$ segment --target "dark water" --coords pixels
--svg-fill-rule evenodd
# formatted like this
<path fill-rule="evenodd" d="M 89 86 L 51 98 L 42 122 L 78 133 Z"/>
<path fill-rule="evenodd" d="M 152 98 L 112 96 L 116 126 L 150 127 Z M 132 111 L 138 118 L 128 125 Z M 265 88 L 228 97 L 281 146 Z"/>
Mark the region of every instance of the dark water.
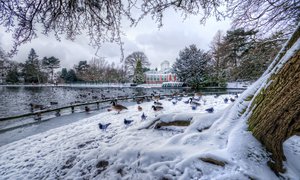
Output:
<path fill-rule="evenodd" d="M 5 117 L 27 113 L 32 112 L 29 103 L 40 104 L 48 108 L 53 108 L 65 106 L 75 102 L 87 102 L 91 101 L 100 100 L 102 96 L 109 97 L 128 96 L 130 97 L 135 95 L 139 96 L 144 95 L 149 95 L 154 92 L 161 94 L 168 94 L 176 92 L 182 93 L 184 91 L 188 93 L 193 91 L 189 89 L 171 89 L 155 88 L 151 88 L 115 87 L 52 87 L 14 87 L 0 86 L 0 117 Z M 207 89 L 201 91 L 205 94 L 222 93 L 228 93 L 228 90 L 215 90 Z M 58 102 L 58 105 L 51 105 L 50 102 Z M 235 91 L 230 93 L 236 93 Z"/>

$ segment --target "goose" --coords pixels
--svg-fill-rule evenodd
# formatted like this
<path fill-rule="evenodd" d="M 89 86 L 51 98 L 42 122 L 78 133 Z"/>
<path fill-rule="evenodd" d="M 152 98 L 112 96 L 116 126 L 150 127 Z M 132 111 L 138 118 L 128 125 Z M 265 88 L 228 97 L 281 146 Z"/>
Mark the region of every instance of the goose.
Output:
<path fill-rule="evenodd" d="M 152 107 L 154 111 L 159 111 L 163 109 L 163 107 L 161 106 L 155 106 L 153 105 Z"/>
<path fill-rule="evenodd" d="M 116 104 L 116 102 L 114 100 L 110 103 L 112 103 L 112 108 L 111 106 L 112 110 L 114 110 L 118 112 L 118 115 L 122 110 L 127 109 L 128 109 L 128 108 L 122 105 L 118 104 Z"/>
<path fill-rule="evenodd" d="M 161 107 L 162 103 L 161 102 L 155 101 L 154 102 L 155 105 L 160 105 Z"/>

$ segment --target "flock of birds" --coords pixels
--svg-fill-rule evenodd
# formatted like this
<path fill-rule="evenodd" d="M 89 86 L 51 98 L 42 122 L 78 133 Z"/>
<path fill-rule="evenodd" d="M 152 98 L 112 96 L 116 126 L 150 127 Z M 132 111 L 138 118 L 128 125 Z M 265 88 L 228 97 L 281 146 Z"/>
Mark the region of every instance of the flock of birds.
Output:
<path fill-rule="evenodd" d="M 154 104 L 150 107 L 155 111 L 160 111 L 164 109 L 162 102 L 159 101 L 166 98 L 165 97 L 152 93 L 151 96 L 151 100 L 146 97 L 140 97 L 135 99 L 135 101 L 139 104 L 140 104 L 144 102 L 144 100 L 151 101 L 152 98 Z M 206 100 L 202 98 L 202 94 L 200 93 L 195 93 L 195 96 L 189 98 L 189 99 L 183 102 L 186 104 L 190 104 L 192 108 L 192 110 L 196 110 L 198 106 L 201 106 L 200 99 L 205 105 L 206 101 Z M 119 115 L 121 111 L 126 110 L 129 108 L 117 103 L 117 99 L 110 102 L 112 104 L 108 111 L 116 111 Z M 182 97 L 175 95 L 171 97 L 166 100 L 173 102 L 171 103 L 174 105 L 176 105 L 178 101 L 182 101 Z M 237 94 L 233 97 L 227 98 L 227 97 L 223 99 L 224 103 L 228 103 L 229 101 L 234 102 L 237 97 L 238 99 L 238 95 Z M 100 123 L 98 124 L 99 128 L 100 129 L 106 131 L 106 129 L 112 124 L 110 123 L 104 124 Z M 126 119 L 125 117 L 124 122 L 124 126 L 129 126 L 135 120 Z M 204 110 L 209 113 L 213 113 L 215 108 L 211 107 Z M 143 112 L 141 116 L 141 120 L 143 121 L 147 119 L 147 117 L 144 112 Z M 136 110 L 141 111 L 144 109 L 139 105 L 138 106 Z M 220 96 L 216 95 L 213 97 L 217 98 Z"/>

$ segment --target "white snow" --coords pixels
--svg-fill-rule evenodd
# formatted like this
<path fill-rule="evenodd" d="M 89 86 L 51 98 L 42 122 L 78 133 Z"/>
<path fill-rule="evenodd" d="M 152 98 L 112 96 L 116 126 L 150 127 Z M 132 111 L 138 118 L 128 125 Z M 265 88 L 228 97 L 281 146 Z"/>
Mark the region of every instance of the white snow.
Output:
<path fill-rule="evenodd" d="M 160 179 L 164 177 L 170 179 L 246 179 L 250 177 L 257 179 L 276 179 L 276 177 L 266 164 L 268 157 L 264 150 L 247 129 L 245 122 L 238 118 L 238 112 L 232 109 L 244 109 L 249 102 L 238 101 L 225 104 L 222 99 L 231 95 L 222 95 L 217 98 L 205 95 L 206 105 L 199 106 L 197 110 L 192 110 L 191 105 L 183 103 L 188 97 L 174 105 L 170 101 L 162 100 L 164 108 L 163 112 L 154 112 L 151 108 L 153 101 L 141 104 L 144 113 L 148 116 L 147 120 L 141 121 L 142 112 L 137 111 L 137 105 L 130 106 L 119 114 L 115 112 L 104 112 L 77 122 L 47 131 L 0 147 L 0 179 L 134 179 Z M 160 118 L 164 121 L 191 119 L 192 116 L 192 124 L 179 130 L 172 126 L 169 130 L 142 129 L 147 124 L 155 119 Z M 227 163 L 224 167 L 201 161 L 200 157 L 208 157 Z M 101 131 L 98 127 L 99 122 L 104 123 L 112 123 L 106 131 Z M 130 126 L 126 127 L 123 123 L 124 118 L 135 120 Z M 205 108 L 214 107 L 214 113 L 206 113 Z M 108 166 L 104 165 L 107 160 Z M 244 98 L 243 94 L 239 99 Z"/>

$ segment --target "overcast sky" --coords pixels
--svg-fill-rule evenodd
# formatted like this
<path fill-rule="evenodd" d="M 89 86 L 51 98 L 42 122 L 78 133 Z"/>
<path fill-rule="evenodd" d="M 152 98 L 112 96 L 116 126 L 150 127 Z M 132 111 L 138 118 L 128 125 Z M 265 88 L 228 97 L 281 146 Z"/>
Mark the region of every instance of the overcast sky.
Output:
<path fill-rule="evenodd" d="M 163 21 L 164 26 L 158 30 L 157 26 L 159 26 L 149 17 L 145 19 L 136 27 L 130 28 L 125 25 L 123 31 L 127 35 L 123 37 L 125 53 L 125 57 L 135 51 L 143 51 L 148 58 L 151 64 L 151 68 L 160 68 L 160 63 L 165 60 L 168 60 L 172 64 L 178 56 L 180 50 L 192 44 L 196 44 L 198 48 L 208 50 L 210 42 L 217 31 L 220 30 L 227 31 L 230 27 L 230 22 L 229 20 L 218 22 L 213 18 L 208 20 L 204 26 L 199 23 L 200 17 L 195 16 L 191 16 L 185 20 L 180 16 L 181 15 L 171 10 L 165 14 Z M 21 62 L 25 61 L 31 48 L 35 49 L 40 58 L 47 56 L 55 56 L 61 60 L 61 67 L 71 68 L 81 60 L 89 60 L 95 56 L 96 49 L 88 45 L 89 38 L 85 36 L 80 36 L 74 42 L 62 39 L 60 42 L 51 37 L 39 35 L 39 37 L 25 44 L 20 47 L 17 55 L 12 59 Z M 98 56 L 105 57 L 108 62 L 115 62 L 118 66 L 120 63 L 120 49 L 118 45 L 114 44 L 104 44 L 97 54 Z M 12 44 L 11 36 L 2 30 L 0 33 L 0 42 L 3 49 L 8 50 Z"/>

